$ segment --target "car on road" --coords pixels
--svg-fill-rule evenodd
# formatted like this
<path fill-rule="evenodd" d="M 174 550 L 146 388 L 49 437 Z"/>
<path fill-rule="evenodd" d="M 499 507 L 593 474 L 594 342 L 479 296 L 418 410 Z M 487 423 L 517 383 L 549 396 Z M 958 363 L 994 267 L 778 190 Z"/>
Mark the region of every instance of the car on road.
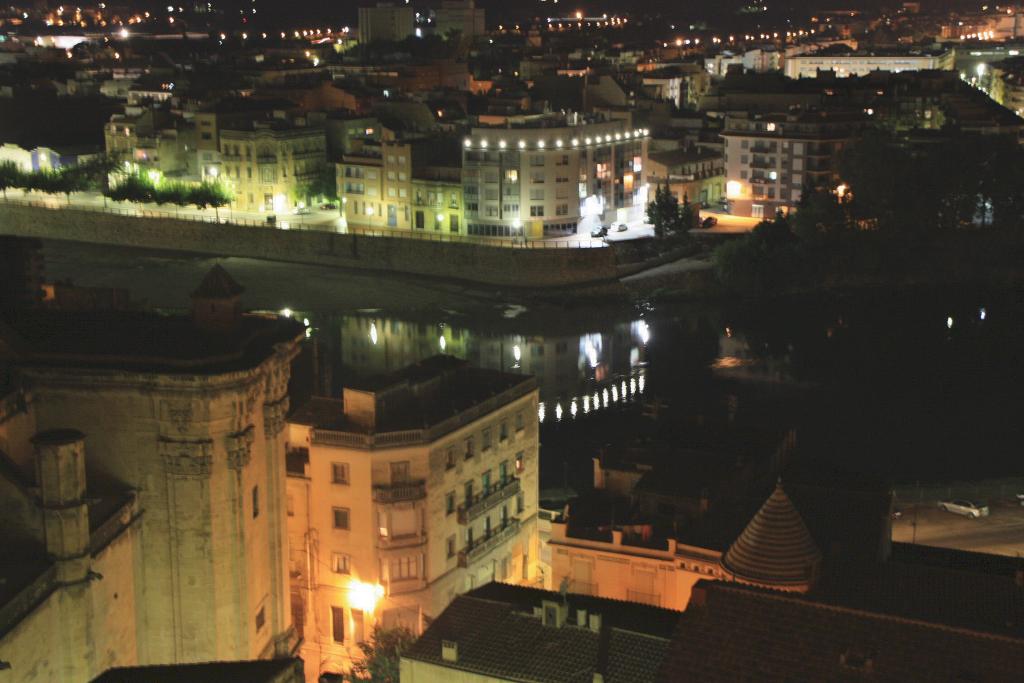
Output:
<path fill-rule="evenodd" d="M 955 499 L 939 502 L 938 507 L 944 511 L 973 518 L 985 517 L 989 515 L 989 510 L 988 506 L 980 502 L 963 499 Z"/>
<path fill-rule="evenodd" d="M 336 204 L 330 203 L 322 203 L 319 208 L 322 210 L 333 210 L 337 209 L 337 208 Z"/>
<path fill-rule="evenodd" d="M 624 223 L 619 223 L 616 227 L 616 232 L 625 232 L 628 230 L 628 226 Z"/>
<path fill-rule="evenodd" d="M 605 226 L 601 226 L 596 228 L 591 231 L 591 237 L 596 238 L 601 238 L 607 236 L 609 230 L 609 226 Z"/>
<path fill-rule="evenodd" d="M 704 229 L 708 229 L 718 224 L 718 219 L 709 215 L 708 217 L 705 217 L 701 223 L 701 227 Z"/>

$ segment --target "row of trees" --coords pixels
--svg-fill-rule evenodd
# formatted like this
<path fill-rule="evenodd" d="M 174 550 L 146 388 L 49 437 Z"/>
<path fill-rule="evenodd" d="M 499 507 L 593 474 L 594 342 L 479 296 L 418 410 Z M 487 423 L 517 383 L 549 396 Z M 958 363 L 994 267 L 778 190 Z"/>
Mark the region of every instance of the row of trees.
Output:
<path fill-rule="evenodd" d="M 111 200 L 141 203 L 174 204 L 180 206 L 193 205 L 201 209 L 210 207 L 216 210 L 232 201 L 233 195 L 219 182 L 204 181 L 198 184 L 164 179 L 160 180 L 140 172 L 132 173 L 122 170 L 115 160 L 105 156 L 82 164 L 54 169 L 43 169 L 35 171 L 25 171 L 11 161 L 0 162 L 0 188 L 5 198 L 8 189 L 15 188 L 30 192 L 40 192 L 48 194 L 64 194 L 70 204 L 71 193 L 97 190 Z"/>

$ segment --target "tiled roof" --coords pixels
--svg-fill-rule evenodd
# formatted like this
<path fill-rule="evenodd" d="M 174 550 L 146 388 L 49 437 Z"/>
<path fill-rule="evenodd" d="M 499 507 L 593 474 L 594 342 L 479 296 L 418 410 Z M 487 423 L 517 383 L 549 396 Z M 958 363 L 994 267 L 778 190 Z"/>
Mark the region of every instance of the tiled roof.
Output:
<path fill-rule="evenodd" d="M 694 598 L 680 620 L 673 643 L 658 673 L 659 682 L 696 681 L 703 683 L 749 681 L 770 683 L 774 681 L 1016 681 L 1024 667 L 1024 639 L 990 636 L 856 610 L 818 604 L 796 594 L 776 592 L 733 584 L 700 582 L 694 589 Z"/>
<path fill-rule="evenodd" d="M 216 263 L 208 272 L 198 287 L 192 294 L 193 298 L 215 299 L 222 298 L 229 298 L 240 295 L 245 289 L 238 284 L 222 266 Z"/>
<path fill-rule="evenodd" d="M 592 683 L 595 671 L 601 671 L 606 683 L 640 683 L 652 681 L 669 644 L 668 633 L 652 634 L 616 626 L 636 620 L 630 603 L 569 595 L 569 620 L 561 627 L 545 626 L 540 618 L 533 615 L 533 602 L 539 607 L 542 599 L 561 601 L 559 593 L 510 587 L 510 592 L 497 588 L 482 593 L 505 594 L 506 600 L 479 597 L 474 593 L 458 597 L 431 625 L 423 635 L 403 656 L 408 659 L 506 680 L 546 683 Z M 600 633 L 575 622 L 578 608 L 603 617 Z M 668 615 L 674 623 L 680 613 L 648 608 L 665 614 L 646 623 L 656 631 L 662 631 Z M 442 658 L 442 640 L 457 643 L 457 662 L 448 662 Z"/>
<path fill-rule="evenodd" d="M 779 483 L 765 503 L 725 554 L 723 561 L 725 568 L 740 578 L 761 584 L 783 586 L 807 582 L 811 577 L 813 567 L 820 562 L 821 554 L 797 511 Z"/>

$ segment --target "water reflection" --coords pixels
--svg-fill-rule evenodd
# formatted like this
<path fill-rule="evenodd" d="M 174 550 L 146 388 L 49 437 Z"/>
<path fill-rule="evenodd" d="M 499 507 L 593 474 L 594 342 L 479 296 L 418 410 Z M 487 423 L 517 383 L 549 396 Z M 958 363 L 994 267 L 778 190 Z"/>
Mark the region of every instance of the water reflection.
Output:
<path fill-rule="evenodd" d="M 618 402 L 635 400 L 645 390 L 644 369 L 647 363 L 647 347 L 652 338 L 651 328 L 644 319 L 609 323 L 604 329 L 549 334 L 524 331 L 473 329 L 455 322 L 428 322 L 388 317 L 374 313 L 313 317 L 318 379 L 317 393 L 338 395 L 346 377 L 364 377 L 391 372 L 438 353 L 445 353 L 465 359 L 479 367 L 532 375 L 537 379 L 542 403 L 539 416 L 571 419 Z"/>

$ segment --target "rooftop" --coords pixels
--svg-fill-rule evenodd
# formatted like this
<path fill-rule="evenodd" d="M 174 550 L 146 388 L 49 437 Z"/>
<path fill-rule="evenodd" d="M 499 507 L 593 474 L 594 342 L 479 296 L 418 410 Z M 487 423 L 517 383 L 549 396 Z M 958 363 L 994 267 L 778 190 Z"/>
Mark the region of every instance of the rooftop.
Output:
<path fill-rule="evenodd" d="M 819 604 L 797 594 L 775 592 L 741 585 L 700 581 L 694 589 L 693 599 L 681 618 L 669 652 L 659 671 L 658 681 L 679 681 L 683 671 L 688 679 L 709 682 L 750 680 L 765 681 L 894 681 L 928 680 L 1000 681 L 1017 679 L 1024 664 L 1024 640 L 953 629 L 865 610 Z"/>
<path fill-rule="evenodd" d="M 303 327 L 295 321 L 260 315 L 244 315 L 237 331 L 229 333 L 205 332 L 197 329 L 189 317 L 146 312 L 100 311 L 79 312 L 44 310 L 15 310 L 0 313 L 0 352 L 8 351 L 17 365 L 80 368 L 110 368 L 171 373 L 214 373 L 235 371 L 255 367 L 271 354 L 276 344 L 298 340 L 303 335 Z"/>
<path fill-rule="evenodd" d="M 564 604 L 560 593 L 503 584 L 492 583 L 457 598 L 430 626 L 419 640 L 404 654 L 404 658 L 507 680 L 547 682 L 591 683 L 597 671 L 607 683 L 652 681 L 669 644 L 669 638 L 680 613 L 649 606 L 585 596 L 566 595 L 567 619 L 561 626 L 547 625 L 535 612 L 547 601 Z M 446 661 L 441 654 L 443 641 L 457 643 L 457 661 Z M 592 629 L 587 617 L 600 614 L 600 625 Z M 577 625 L 581 610 L 585 610 L 584 621 Z"/>
<path fill-rule="evenodd" d="M 215 662 L 188 664 L 124 667 L 110 669 L 94 679 L 91 683 L 178 683 L 183 680 L 192 683 L 233 683 L 237 681 L 245 681 L 251 683 L 297 683 L 303 680 L 303 665 L 300 659 L 274 659 L 267 660 L 232 662 Z"/>

